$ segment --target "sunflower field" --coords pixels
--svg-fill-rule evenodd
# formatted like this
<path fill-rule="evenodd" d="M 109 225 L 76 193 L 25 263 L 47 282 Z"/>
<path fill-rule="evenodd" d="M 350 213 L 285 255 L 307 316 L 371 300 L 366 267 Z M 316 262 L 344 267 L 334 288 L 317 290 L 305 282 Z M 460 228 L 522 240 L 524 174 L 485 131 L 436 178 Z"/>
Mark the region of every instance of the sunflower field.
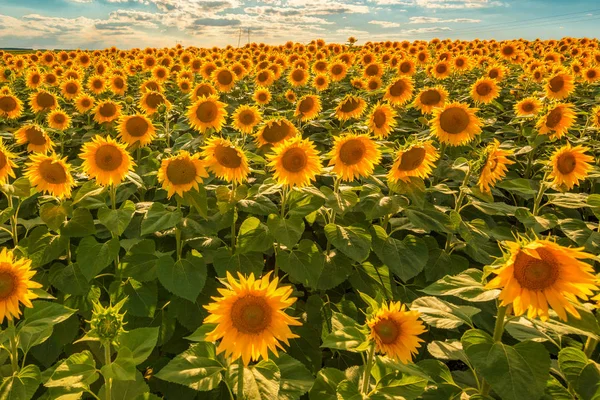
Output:
<path fill-rule="evenodd" d="M 430 399 L 600 399 L 600 267 L 600 43 L 597 39 L 379 42 L 358 43 L 352 37 L 343 45 L 322 41 L 219 48 L 178 47 L 121 50 L 0 52 L 0 399 L 91 399 L 114 400 L 159 399 L 343 400 Z"/>

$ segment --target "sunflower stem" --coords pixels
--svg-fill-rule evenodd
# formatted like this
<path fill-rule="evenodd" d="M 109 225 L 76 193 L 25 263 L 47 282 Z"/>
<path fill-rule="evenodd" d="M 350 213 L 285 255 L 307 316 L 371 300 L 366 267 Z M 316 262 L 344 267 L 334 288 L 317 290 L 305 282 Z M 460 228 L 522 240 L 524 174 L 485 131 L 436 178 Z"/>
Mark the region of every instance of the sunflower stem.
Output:
<path fill-rule="evenodd" d="M 493 335 L 493 339 L 494 343 L 500 342 L 504 331 L 504 321 L 508 307 L 500 305 L 498 308 L 497 317 L 496 321 Z M 482 383 L 480 392 L 482 396 L 486 396 L 489 394 L 491 387 L 487 381 L 483 380 Z"/>
<path fill-rule="evenodd" d="M 165 133 L 166 137 L 167 147 L 170 147 L 170 139 L 169 122 L 169 118 L 168 111 L 166 111 L 165 114 Z"/>
<path fill-rule="evenodd" d="M 369 392 L 371 373 L 372 368 L 374 359 L 376 343 L 373 341 L 369 350 L 367 361 L 364 372 L 363 379 L 362 394 L 367 395 Z"/>
<path fill-rule="evenodd" d="M 11 227 L 11 235 L 13 239 L 14 247 L 18 247 L 18 232 L 17 228 L 18 222 L 18 208 L 17 208 L 14 213 L 11 217 L 10 219 Z M 7 194 L 8 202 L 9 207 L 14 209 L 13 197 L 12 196 Z"/>
<path fill-rule="evenodd" d="M 176 238 L 176 248 L 177 260 L 179 261 L 181 258 L 182 251 L 181 234 L 181 229 L 180 224 L 177 224 L 175 228 Z M 177 195 L 177 210 L 179 214 L 181 211 L 181 201 L 179 197 Z"/>
<path fill-rule="evenodd" d="M 590 337 L 588 337 L 584 347 L 584 352 L 587 357 L 590 358 L 594 352 L 598 344 L 598 340 L 594 338 Z"/>
<path fill-rule="evenodd" d="M 464 199 L 466 195 L 466 190 L 463 189 L 468 185 L 468 183 L 471 176 L 472 169 L 470 164 L 462 183 L 459 189 L 459 195 L 456 201 L 455 208 L 453 209 L 457 212 L 460 212 L 462 205 Z M 447 252 L 450 250 L 451 245 L 454 235 L 453 233 L 449 233 L 448 232 L 444 250 Z"/>
<path fill-rule="evenodd" d="M 239 356 L 238 363 L 238 375 L 237 396 L 237 400 L 242 400 L 244 397 L 244 391 L 243 387 L 244 381 L 244 367 L 243 358 Z"/>
<path fill-rule="evenodd" d="M 112 210 L 116 210 L 116 188 L 114 184 L 111 184 L 109 191 L 110 195 L 111 203 Z"/>
<path fill-rule="evenodd" d="M 10 355 L 12 370 L 14 374 L 19 370 L 18 361 L 18 349 L 16 337 L 16 333 L 14 325 L 14 321 L 12 319 L 8 319 L 8 327 L 10 331 Z"/>
<path fill-rule="evenodd" d="M 231 196 L 230 199 L 233 203 L 233 212 L 231 230 L 231 254 L 235 253 L 236 241 L 236 200 L 235 202 L 236 194 L 236 190 L 237 188 L 236 181 L 233 181 L 232 186 Z"/>
<path fill-rule="evenodd" d="M 107 366 L 111 364 L 111 350 L 110 348 L 111 346 L 109 342 L 105 342 L 103 348 L 104 346 L 104 350 L 105 364 Z M 105 399 L 107 400 L 111 400 L 112 390 L 112 378 L 107 378 L 105 384 Z"/>
<path fill-rule="evenodd" d="M 282 188 L 281 199 L 281 219 L 284 219 L 285 217 L 285 211 L 287 196 L 287 186 L 284 185 Z"/>

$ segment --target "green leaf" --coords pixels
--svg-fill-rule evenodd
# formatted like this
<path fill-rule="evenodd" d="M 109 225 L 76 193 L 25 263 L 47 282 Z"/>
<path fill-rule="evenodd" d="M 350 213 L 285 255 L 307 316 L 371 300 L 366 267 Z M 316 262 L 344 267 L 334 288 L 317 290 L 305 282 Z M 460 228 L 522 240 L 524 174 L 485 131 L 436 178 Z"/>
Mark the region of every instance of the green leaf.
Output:
<path fill-rule="evenodd" d="M 40 208 L 40 217 L 50 230 L 57 231 L 62 226 L 63 222 L 67 219 L 68 211 L 63 204 L 59 204 L 45 203 Z"/>
<path fill-rule="evenodd" d="M 164 204 L 156 202 L 151 206 L 141 224 L 141 235 L 146 235 L 157 232 L 166 230 L 175 227 L 182 219 L 182 212 L 179 210 L 171 211 L 166 209 Z"/>
<path fill-rule="evenodd" d="M 7 207 L 0 211 L 0 224 L 3 224 L 9 220 L 14 214 L 14 208 L 10 207 Z"/>
<path fill-rule="evenodd" d="M 426 264 L 428 259 L 428 248 L 426 244 L 423 240 L 412 235 L 408 235 L 401 241 L 387 235 L 386 231 L 380 226 L 373 226 L 371 229 L 373 244 L 373 249 L 378 258 L 385 264 L 399 277 L 405 282 L 416 276 L 422 271 Z"/>
<path fill-rule="evenodd" d="M 297 400 L 311 388 L 314 382 L 314 378 L 308 369 L 299 361 L 284 353 L 281 353 L 278 358 L 273 359 L 279 369 L 281 377 L 278 400 Z"/>
<path fill-rule="evenodd" d="M 186 351 L 178 355 L 156 374 L 157 378 L 170 382 L 177 383 L 198 391 L 209 391 L 214 389 L 218 386 L 222 379 L 222 373 L 226 368 L 216 359 L 215 348 L 214 344 L 207 342 L 200 342 L 194 344 Z"/>
<path fill-rule="evenodd" d="M 542 344 L 526 340 L 511 347 L 500 342 L 494 342 L 491 337 L 481 330 L 469 330 L 463 336 L 461 340 L 464 349 L 469 359 L 476 369 L 502 399 L 511 400 L 525 400 L 536 399 L 542 396 L 549 376 L 550 362 L 550 356 Z"/>
<path fill-rule="evenodd" d="M 95 234 L 96 230 L 94 225 L 94 221 L 92 215 L 90 211 L 84 208 L 78 208 L 73 211 L 73 216 L 61 229 L 61 234 L 66 236 L 73 237 L 83 237 Z"/>
<path fill-rule="evenodd" d="M 267 222 L 267 226 L 270 232 L 277 242 L 282 244 L 290 250 L 300 239 L 305 230 L 305 226 L 302 218 L 296 217 L 292 217 L 288 219 L 281 219 L 277 214 L 270 214 Z"/>
<path fill-rule="evenodd" d="M 33 308 L 25 308 L 23 320 L 17 327 L 17 332 L 19 335 L 24 334 L 35 334 L 46 330 L 64 321 L 74 314 L 76 310 L 71 309 L 58 303 L 37 300 L 33 302 Z"/>
<path fill-rule="evenodd" d="M 332 319 L 332 332 L 324 338 L 321 347 L 340 350 L 355 351 L 362 351 L 367 338 L 365 333 L 358 324 L 357 322 L 341 313 L 333 312 Z"/>
<path fill-rule="evenodd" d="M 449 216 L 439 211 L 431 205 L 428 205 L 421 209 L 412 207 L 404 208 L 404 213 L 415 228 L 421 229 L 428 233 L 432 231 L 443 233 L 453 233 L 453 225 Z"/>
<path fill-rule="evenodd" d="M 107 365 L 105 365 L 101 368 L 101 372 L 105 379 L 109 379 L 129 381 L 135 380 L 136 368 L 136 364 L 133 359 L 131 350 L 126 347 L 120 347 L 118 351 L 116 359 Z"/>
<path fill-rule="evenodd" d="M 2 186 L 2 191 L 8 195 L 11 195 L 16 197 L 25 198 L 29 197 L 31 193 L 31 185 L 29 179 L 23 176 L 18 178 L 11 184 L 6 184 Z"/>
<path fill-rule="evenodd" d="M 161 399 L 149 393 L 149 388 L 140 372 L 136 370 L 135 375 L 135 380 L 113 380 L 111 388 L 111 400 L 159 400 Z M 103 385 L 100 389 L 99 394 L 100 400 L 105 400 L 109 397 L 106 396 L 106 385 Z"/>
<path fill-rule="evenodd" d="M 309 392 L 309 396 L 310 400 L 337 400 L 337 388 L 340 382 L 346 379 L 345 374 L 340 370 L 333 368 L 322 368 L 318 373 L 314 383 Z"/>
<path fill-rule="evenodd" d="M 195 302 L 206 282 L 207 272 L 206 266 L 202 257 L 195 256 L 190 252 L 185 259 L 181 259 L 176 262 L 169 256 L 163 256 L 158 260 L 157 269 L 157 275 L 160 282 L 167 290 L 176 295 L 192 302 Z"/>
<path fill-rule="evenodd" d="M 483 271 L 475 269 L 469 269 L 455 276 L 447 276 L 421 290 L 426 294 L 434 296 L 455 296 L 464 300 L 478 302 L 489 301 L 497 298 L 500 292 L 499 290 L 485 290 L 483 282 Z"/>
<path fill-rule="evenodd" d="M 133 278 L 138 281 L 143 282 L 152 281 L 156 280 L 156 267 L 158 258 L 155 253 L 155 244 L 153 240 L 149 239 L 144 239 L 130 248 L 127 255 L 123 259 L 121 265 L 122 265 L 125 276 Z"/>
<path fill-rule="evenodd" d="M 287 200 L 287 204 L 289 208 L 287 215 L 291 217 L 295 217 L 302 218 L 322 207 L 325 203 L 326 199 L 319 191 L 317 195 L 313 192 L 309 193 L 305 191 L 293 190 L 288 195 Z"/>
<path fill-rule="evenodd" d="M 282 270 L 288 274 L 293 281 L 301 283 L 306 286 L 316 288 L 319 278 L 324 267 L 324 257 L 314 242 L 305 239 L 300 241 L 299 245 L 297 250 L 293 250 L 289 252 L 285 251 L 278 252 L 276 256 L 276 262 Z"/>
<path fill-rule="evenodd" d="M 12 375 L 3 378 L 0 388 L 0 399 L 5 400 L 28 400 L 32 398 L 36 392 L 38 387 L 41 382 L 41 375 L 39 369 L 36 365 L 29 364 L 17 372 Z"/>
<path fill-rule="evenodd" d="M 370 399 L 375 400 L 401 399 L 412 400 L 418 398 L 423 393 L 428 382 L 424 377 L 404 375 L 401 379 L 397 379 L 397 374 L 391 374 L 384 377 L 377 385 L 376 392 Z"/>
<path fill-rule="evenodd" d="M 94 180 L 89 180 L 85 182 L 75 194 L 73 198 L 73 204 L 76 204 L 90 197 L 96 196 L 104 192 L 106 188 L 102 186 L 98 186 Z"/>
<path fill-rule="evenodd" d="M 242 254 L 252 252 L 262 252 L 272 247 L 273 243 L 273 238 L 270 234 L 266 225 L 262 224 L 258 218 L 254 217 L 248 217 L 240 226 L 237 238 L 236 252 Z"/>
<path fill-rule="evenodd" d="M 246 213 L 254 215 L 261 215 L 266 216 L 272 213 L 276 213 L 278 210 L 277 206 L 267 197 L 262 195 L 258 195 L 251 198 L 243 199 L 239 200 L 237 204 L 240 211 L 246 212 Z"/>
<path fill-rule="evenodd" d="M 560 351 L 558 357 L 559 366 L 569 384 L 575 391 L 579 395 L 582 400 L 595 400 L 600 398 L 600 366 L 596 363 L 588 359 L 583 351 L 572 347 L 568 347 Z"/>
<path fill-rule="evenodd" d="M 336 389 L 337 393 L 337 399 L 342 400 L 363 400 L 364 398 L 358 387 L 357 383 L 346 379 L 339 383 Z"/>
<path fill-rule="evenodd" d="M 129 224 L 135 212 L 135 204 L 129 200 L 125 200 L 118 209 L 114 210 L 107 207 L 103 207 L 98 210 L 98 219 L 113 235 L 117 237 L 123 234 L 123 233 Z"/>
<path fill-rule="evenodd" d="M 228 270 L 233 276 L 237 276 L 237 272 L 247 275 L 253 273 L 256 277 L 261 276 L 264 265 L 263 255 L 257 252 L 241 254 L 231 254 L 229 249 L 222 247 L 218 249 L 213 258 L 213 266 L 219 277 L 225 277 Z"/>
<path fill-rule="evenodd" d="M 88 293 L 91 287 L 86 276 L 82 273 L 81 268 L 78 263 L 72 263 L 65 267 L 62 263 L 57 263 L 52 267 L 50 280 L 52 285 L 64 293 L 67 294 L 82 296 Z"/>
<path fill-rule="evenodd" d="M 400 180 L 396 182 L 388 182 L 391 191 L 406 196 L 410 200 L 412 208 L 423 208 L 425 204 L 425 196 L 426 190 L 424 181 L 420 178 L 416 177 L 410 177 L 409 181 Z"/>
<path fill-rule="evenodd" d="M 421 318 L 428 324 L 434 327 L 444 329 L 454 329 L 466 323 L 473 328 L 472 316 L 482 311 L 480 309 L 469 306 L 458 306 L 435 297 L 420 297 L 411 303 L 411 310 L 415 310 L 421 313 Z"/>
<path fill-rule="evenodd" d="M 124 293 L 127 297 L 127 301 L 124 308 L 128 313 L 134 316 L 152 318 L 156 310 L 157 300 L 158 297 L 156 284 L 153 282 L 145 283 L 139 282 L 132 278 L 130 278 L 124 288 Z"/>
<path fill-rule="evenodd" d="M 184 204 L 192 206 L 196 211 L 199 215 L 208 220 L 208 207 L 206 190 L 203 186 L 199 186 L 197 191 L 195 190 L 191 190 L 184 193 L 183 200 Z"/>
<path fill-rule="evenodd" d="M 82 390 L 86 388 L 98 379 L 98 375 L 94 358 L 90 351 L 86 350 L 82 352 L 73 354 L 68 358 L 60 363 L 55 369 L 47 380 L 44 385 L 51 388 L 55 387 L 78 388 Z"/>
<path fill-rule="evenodd" d="M 158 338 L 159 330 L 157 326 L 152 328 L 138 328 L 123 333 L 119 335 L 119 348 L 124 347 L 128 348 L 131 352 L 131 356 L 135 365 L 138 365 L 145 361 L 152 352 L 156 345 Z"/>
<path fill-rule="evenodd" d="M 100 272 L 110 265 L 113 261 L 117 259 L 120 249 L 119 238 L 113 238 L 107 242 L 103 243 L 98 243 L 93 236 L 82 238 L 77 249 L 77 260 L 83 274 L 88 282 L 95 278 Z"/>
<path fill-rule="evenodd" d="M 336 194 L 331 188 L 324 186 L 319 188 L 322 193 L 327 197 L 326 206 L 332 209 L 338 214 L 342 215 L 351 209 L 357 204 L 359 200 L 358 196 L 355 192 L 350 189 L 345 190 L 341 190 Z"/>
<path fill-rule="evenodd" d="M 505 179 L 497 183 L 496 187 L 512 192 L 518 193 L 526 196 L 531 197 L 536 195 L 538 191 L 537 184 L 535 181 L 529 180 L 522 178 L 515 179 Z"/>
<path fill-rule="evenodd" d="M 355 261 L 360 262 L 364 261 L 369 255 L 371 244 L 371 237 L 367 231 L 360 227 L 352 226 L 344 227 L 331 223 L 323 227 L 328 240 L 330 242 L 340 251 Z"/>
<path fill-rule="evenodd" d="M 273 360 L 263 360 L 254 365 L 244 369 L 244 382 L 243 386 L 244 392 L 244 397 L 249 400 L 267 400 L 278 399 L 280 384 L 280 379 L 281 375 L 279 369 Z M 237 388 L 237 376 L 238 378 L 237 368 L 232 369 L 232 374 L 236 379 L 235 388 Z"/>

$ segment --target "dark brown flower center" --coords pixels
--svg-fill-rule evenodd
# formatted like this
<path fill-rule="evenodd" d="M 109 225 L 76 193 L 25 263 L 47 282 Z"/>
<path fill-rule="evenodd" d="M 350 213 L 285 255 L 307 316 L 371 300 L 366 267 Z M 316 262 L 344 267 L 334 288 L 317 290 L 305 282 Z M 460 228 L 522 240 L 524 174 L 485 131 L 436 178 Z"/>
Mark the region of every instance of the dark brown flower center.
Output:
<path fill-rule="evenodd" d="M 350 113 L 356 110 L 360 107 L 361 104 L 359 100 L 354 98 L 350 98 L 343 102 L 341 107 L 341 111 L 345 113 Z"/>
<path fill-rule="evenodd" d="M 233 169 L 240 167 L 242 163 L 242 159 L 238 153 L 237 149 L 231 147 L 227 147 L 222 145 L 218 145 L 215 151 L 215 157 L 218 163 L 224 167 Z"/>
<path fill-rule="evenodd" d="M 558 126 L 562 119 L 563 114 L 561 109 L 562 108 L 558 107 L 552 110 L 548 115 L 546 119 L 546 126 L 551 129 L 553 129 Z"/>
<path fill-rule="evenodd" d="M 47 141 L 46 137 L 43 131 L 36 127 L 30 127 L 25 131 L 25 135 L 27 139 L 28 142 L 34 145 L 45 145 Z"/>
<path fill-rule="evenodd" d="M 95 157 L 95 161 L 97 165 L 101 170 L 108 171 L 113 171 L 119 168 L 123 161 L 123 155 L 120 149 L 111 144 L 105 144 L 100 147 L 96 150 Z"/>
<path fill-rule="evenodd" d="M 291 132 L 290 126 L 283 121 L 275 121 L 265 126 L 262 133 L 262 137 L 266 142 L 271 143 L 277 143 L 281 141 L 287 137 Z"/>
<path fill-rule="evenodd" d="M 400 335 L 400 327 L 398 323 L 392 319 L 387 318 L 379 321 L 374 325 L 373 329 L 375 333 L 379 339 L 383 344 L 394 344 Z"/>
<path fill-rule="evenodd" d="M 457 134 L 461 133 L 468 127 L 470 120 L 468 113 L 464 109 L 457 107 L 453 107 L 445 110 L 440 116 L 440 125 L 442 129 L 446 132 L 450 134 Z"/>
<path fill-rule="evenodd" d="M 486 82 L 485 83 L 481 83 L 476 86 L 476 90 L 477 94 L 481 96 L 485 96 L 489 95 L 492 91 L 492 88 L 490 84 Z"/>
<path fill-rule="evenodd" d="M 0 97 L 0 110 L 7 113 L 12 111 L 16 109 L 18 105 L 16 100 L 11 96 L 2 96 L 4 97 Z"/>
<path fill-rule="evenodd" d="M 227 85 L 231 84 L 233 80 L 233 76 L 231 72 L 227 70 L 221 70 L 217 75 L 217 79 L 219 83 L 223 85 Z"/>
<path fill-rule="evenodd" d="M 176 185 L 182 185 L 191 183 L 195 181 L 197 173 L 196 168 L 194 164 L 191 160 L 186 158 L 176 159 L 170 161 L 167 167 L 166 174 L 169 181 Z"/>
<path fill-rule="evenodd" d="M 152 92 L 147 95 L 146 99 L 146 103 L 150 108 L 155 109 L 160 105 L 164 103 L 164 98 L 160 93 Z"/>
<path fill-rule="evenodd" d="M 344 143 L 341 147 L 339 151 L 339 157 L 342 162 L 347 165 L 352 165 L 356 164 L 362 160 L 366 152 L 365 146 L 361 140 L 357 139 L 351 139 Z"/>
<path fill-rule="evenodd" d="M 4 269 L 4 271 L 0 271 L 0 300 L 4 300 L 10 297 L 14 292 L 16 288 L 17 284 L 17 280 L 15 276 L 10 272 L 5 270 L 11 267 L 7 263 L 0 263 L 0 268 Z"/>
<path fill-rule="evenodd" d="M 561 91 L 564 87 L 565 85 L 565 81 L 563 77 L 561 76 L 554 76 L 549 82 L 549 86 L 551 91 L 556 93 L 557 92 Z"/>
<path fill-rule="evenodd" d="M 42 109 L 49 108 L 55 106 L 56 102 L 54 96 L 48 93 L 44 92 L 39 92 L 36 97 L 37 103 Z"/>
<path fill-rule="evenodd" d="M 419 147 L 413 147 L 407 151 L 402 154 L 400 162 L 398 169 L 402 171 L 411 171 L 417 169 L 422 163 L 425 158 L 426 154 L 426 149 Z"/>
<path fill-rule="evenodd" d="M 269 327 L 272 317 L 272 310 L 271 308 L 264 298 L 251 295 L 247 295 L 236 300 L 231 309 L 231 320 L 233 325 L 239 332 L 252 335 L 259 334 Z"/>
<path fill-rule="evenodd" d="M 201 122 L 206 123 L 210 123 L 214 122 L 218 115 L 218 108 L 214 101 L 203 101 L 198 107 L 196 111 L 196 116 Z"/>
<path fill-rule="evenodd" d="M 134 137 L 141 137 L 145 135 L 148 131 L 149 125 L 145 118 L 138 116 L 133 116 L 126 121 L 125 126 L 126 130 L 128 134 Z"/>
<path fill-rule="evenodd" d="M 39 172 L 42 178 L 47 182 L 51 184 L 64 184 L 67 180 L 67 173 L 62 165 L 51 160 L 44 160 L 39 166 Z"/>
<path fill-rule="evenodd" d="M 315 102 L 314 98 L 310 97 L 307 97 L 301 101 L 298 107 L 299 107 L 299 111 L 303 114 L 305 114 L 309 113 L 313 110 L 315 106 Z"/>
<path fill-rule="evenodd" d="M 577 162 L 575 156 L 571 153 L 563 153 L 558 157 L 557 162 L 557 169 L 563 174 L 569 174 L 575 170 Z"/>
<path fill-rule="evenodd" d="M 307 164 L 308 159 L 306 154 L 304 150 L 296 147 L 288 149 L 284 152 L 282 159 L 282 164 L 284 169 L 289 172 L 295 173 L 299 172 L 303 170 Z"/>
<path fill-rule="evenodd" d="M 439 91 L 435 89 L 429 89 L 420 94 L 420 99 L 421 103 L 428 106 L 438 104 L 441 100 L 441 95 Z"/>
<path fill-rule="evenodd" d="M 514 264 L 514 274 L 515 278 L 523 288 L 534 290 L 543 290 L 553 285 L 557 280 L 560 273 L 560 269 L 558 264 L 551 253 L 544 249 L 539 248 L 537 252 L 541 259 L 530 256 L 521 251 L 517 255 Z"/>

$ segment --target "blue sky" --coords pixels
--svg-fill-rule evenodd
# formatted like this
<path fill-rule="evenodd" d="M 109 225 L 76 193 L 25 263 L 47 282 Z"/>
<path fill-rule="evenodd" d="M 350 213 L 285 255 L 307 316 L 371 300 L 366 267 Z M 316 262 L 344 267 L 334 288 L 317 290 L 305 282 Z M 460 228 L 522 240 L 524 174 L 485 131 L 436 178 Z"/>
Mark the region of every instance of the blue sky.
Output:
<path fill-rule="evenodd" d="M 202 47 L 232 45 L 237 46 L 240 30 L 244 31 L 240 42 L 244 44 L 249 40 L 246 32 L 250 31 L 250 41 L 270 43 L 282 43 L 289 40 L 303 42 L 316 38 L 340 42 L 352 35 L 359 39 L 359 43 L 368 40 L 428 40 L 435 37 L 456 39 L 491 38 L 500 39 L 523 38 L 600 37 L 600 3 L 596 0 L 308 0 L 0 0 L 0 47 L 67 48 L 104 48 L 114 45 L 121 48 L 171 46 L 177 43 Z"/>

